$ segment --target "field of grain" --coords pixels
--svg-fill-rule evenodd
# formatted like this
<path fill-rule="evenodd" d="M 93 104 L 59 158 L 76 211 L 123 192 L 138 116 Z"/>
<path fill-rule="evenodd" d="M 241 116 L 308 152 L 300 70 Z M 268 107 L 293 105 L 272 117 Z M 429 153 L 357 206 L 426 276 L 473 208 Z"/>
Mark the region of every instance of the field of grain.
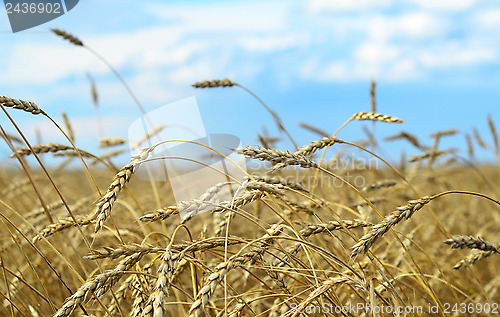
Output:
<path fill-rule="evenodd" d="M 144 146 L 126 165 L 118 164 L 114 155 L 128 150 L 127 141 L 113 137 L 95 141 L 115 152 L 105 156 L 91 153 L 73 146 L 71 120 L 54 121 L 44 108 L 19 96 L 0 97 L 3 118 L 0 133 L 4 141 L 12 150 L 11 161 L 16 161 L 16 168 L 0 166 L 0 218 L 1 222 L 0 275 L 0 316 L 223 316 L 492 316 L 498 314 L 500 300 L 498 270 L 500 207 L 499 194 L 500 164 L 477 161 L 474 150 L 478 148 L 492 152 L 499 158 L 499 144 L 495 122 L 487 117 L 490 134 L 484 135 L 458 130 L 437 131 L 430 137 L 414 131 L 401 132 L 387 139 L 379 139 L 375 132 L 362 141 L 337 138 L 336 133 L 353 121 L 365 121 L 369 130 L 376 125 L 401 125 L 404 119 L 377 113 L 373 83 L 371 109 L 359 109 L 331 136 L 312 126 L 303 127 L 318 133 L 318 138 L 289 152 L 274 148 L 272 138 L 260 137 L 261 145 L 251 145 L 233 150 L 251 161 L 245 180 L 236 184 L 238 189 L 232 200 L 220 202 L 208 212 L 195 214 L 206 197 L 218 192 L 221 186 L 206 188 L 207 195 L 191 201 L 176 202 L 168 182 L 155 182 L 136 177 L 137 169 L 146 168 L 157 145 Z M 53 122 L 68 139 L 64 144 L 35 144 L 26 138 L 10 115 L 14 111 Z M 409 142 L 422 153 L 391 164 L 377 154 L 380 142 Z M 455 134 L 466 134 L 469 156 L 463 157 L 440 145 L 443 139 Z M 249 89 L 228 79 L 204 81 L 192 85 L 201 89 Z M 262 102 L 276 123 L 283 139 L 295 142 L 280 117 Z M 53 31 L 76 46 L 85 46 L 79 39 L 61 30 Z M 178 214 L 187 211 L 188 217 L 183 219 Z M 15 128 L 4 131 L 4 123 Z"/>

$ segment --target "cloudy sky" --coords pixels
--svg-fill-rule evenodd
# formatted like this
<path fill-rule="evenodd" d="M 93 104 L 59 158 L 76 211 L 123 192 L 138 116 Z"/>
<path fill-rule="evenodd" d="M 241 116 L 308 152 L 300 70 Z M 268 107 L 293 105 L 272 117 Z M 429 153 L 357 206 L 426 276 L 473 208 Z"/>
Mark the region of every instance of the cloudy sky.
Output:
<path fill-rule="evenodd" d="M 127 137 L 128 126 L 141 115 L 139 110 L 109 69 L 87 49 L 73 46 L 50 33 L 49 28 L 58 27 L 76 35 L 89 47 L 107 59 L 123 76 L 148 111 L 184 98 L 196 96 L 207 133 L 231 133 L 240 137 L 245 144 L 256 144 L 258 133 L 279 134 L 270 116 L 249 94 L 237 87 L 195 91 L 190 85 L 194 82 L 227 77 L 251 89 L 278 113 L 299 143 L 306 143 L 318 137 L 298 127 L 298 121 L 313 124 L 332 134 L 354 112 L 370 110 L 369 85 L 371 79 L 377 80 L 377 104 L 379 112 L 400 117 L 407 122 L 403 125 L 377 124 L 377 133 L 380 138 L 404 130 L 421 136 L 424 142 L 430 143 L 429 134 L 438 130 L 456 128 L 468 133 L 476 126 L 487 141 L 492 143 L 485 120 L 488 113 L 500 125 L 500 5 L 497 1 L 453 0 L 372 0 L 244 1 L 108 1 L 84 0 L 62 17 L 33 29 L 12 34 L 5 11 L 0 12 L 0 37 L 3 48 L 0 52 L 0 94 L 35 102 L 58 121 L 62 108 L 67 112 L 75 128 L 77 145 L 92 150 L 97 148 L 98 129 L 95 110 L 91 101 L 88 73 L 95 79 L 100 98 L 100 110 L 106 136 Z M 36 130 L 41 132 L 43 142 L 64 141 L 45 118 L 16 113 L 15 118 L 36 144 Z M 339 137 L 350 140 L 364 138 L 363 123 L 355 122 L 340 133 Z M 401 141 L 386 144 L 381 150 L 389 158 L 398 159 L 400 150 L 415 151 Z M 448 138 L 443 146 L 465 148 L 464 134 Z M 5 118 L 0 120 L 7 131 L 14 131 Z M 292 147 L 284 140 L 279 146 L 284 149 Z M 8 155 L 7 149 L 1 148 L 0 155 Z"/>

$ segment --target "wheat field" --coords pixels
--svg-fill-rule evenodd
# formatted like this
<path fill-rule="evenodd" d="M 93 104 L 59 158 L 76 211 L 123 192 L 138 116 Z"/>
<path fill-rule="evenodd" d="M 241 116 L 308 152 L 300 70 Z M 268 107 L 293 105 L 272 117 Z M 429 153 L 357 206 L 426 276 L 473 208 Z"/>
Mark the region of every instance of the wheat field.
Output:
<path fill-rule="evenodd" d="M 114 137 L 96 139 L 95 144 L 110 151 L 103 155 L 76 148 L 70 118 L 57 123 L 45 108 L 20 96 L 0 97 L 3 118 L 0 133 L 12 154 L 8 161 L 17 163 L 0 166 L 1 247 L 0 252 L 0 315 L 5 316 L 335 316 L 491 316 L 498 314 L 500 299 L 497 273 L 499 248 L 497 225 L 500 221 L 499 181 L 500 164 L 477 161 L 474 151 L 479 147 L 499 157 L 499 143 L 495 123 L 488 116 L 489 136 L 457 130 L 436 131 L 432 136 L 418 135 L 418 131 L 404 131 L 404 119 L 377 112 L 373 83 L 371 109 L 360 109 L 331 135 L 306 123 L 302 127 L 318 134 L 318 138 L 305 145 L 296 144 L 284 121 L 245 86 L 228 80 L 201 80 L 193 85 L 197 89 L 243 89 L 257 98 L 271 115 L 280 132 L 275 138 L 259 136 L 260 144 L 244 146 L 233 150 L 251 162 L 244 181 L 235 183 L 238 189 L 231 200 L 220 202 L 208 212 L 195 214 L 207 197 L 216 194 L 223 185 L 218 184 L 206 189 L 205 196 L 188 201 L 175 201 L 169 182 L 153 182 L 135 176 L 137 170 L 146 168 L 157 145 L 145 146 L 124 165 L 115 157 L 128 150 L 128 140 Z M 37 144 L 27 139 L 10 114 L 15 111 L 53 123 L 67 139 L 66 143 Z M 411 143 L 421 154 L 391 164 L 378 155 L 378 143 L 397 141 Z M 352 121 L 366 121 L 371 134 L 364 140 L 339 139 L 336 134 Z M 454 150 L 441 147 L 442 139 L 459 134 L 466 135 L 468 157 L 460 157 Z M 398 126 L 394 136 L 381 140 L 370 127 L 381 124 Z M 62 30 L 53 31 L 73 45 L 86 47 L 82 40 Z M 279 137 L 290 143 L 294 150 L 280 150 L 273 145 Z M 141 110 L 142 106 L 120 75 L 112 69 Z M 96 86 L 91 87 L 94 100 L 98 99 Z M 6 132 L 7 123 L 14 128 Z"/>

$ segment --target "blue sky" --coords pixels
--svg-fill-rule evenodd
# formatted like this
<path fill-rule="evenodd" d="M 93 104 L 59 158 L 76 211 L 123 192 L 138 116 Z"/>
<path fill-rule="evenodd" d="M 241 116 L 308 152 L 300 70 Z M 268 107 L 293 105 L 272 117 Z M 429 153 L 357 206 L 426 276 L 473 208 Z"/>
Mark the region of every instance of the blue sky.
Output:
<path fill-rule="evenodd" d="M 86 73 L 90 73 L 96 80 L 106 136 L 126 137 L 128 127 L 140 114 L 132 100 L 106 66 L 86 50 L 68 44 L 48 31 L 55 26 L 75 34 L 116 67 L 148 110 L 188 97 L 196 96 L 207 133 L 234 133 L 246 144 L 257 144 L 256 135 L 266 130 L 273 135 L 279 134 L 270 116 L 254 99 L 239 88 L 196 90 L 190 86 L 193 82 L 227 77 L 250 88 L 278 113 L 298 143 L 304 144 L 318 137 L 296 126 L 299 121 L 313 124 L 331 133 L 354 113 L 370 110 L 369 83 L 372 78 L 377 81 L 378 112 L 401 117 L 407 122 L 403 125 L 376 124 L 379 138 L 404 130 L 419 135 L 425 143 L 432 143 L 427 135 L 438 130 L 456 128 L 468 134 L 475 125 L 487 141 L 492 142 L 486 123 L 488 113 L 500 126 L 500 5 L 497 1 L 453 0 L 409 0 L 207 1 L 104 1 L 86 0 L 60 18 L 30 30 L 12 34 L 5 11 L 0 12 L 0 36 L 4 49 L 0 51 L 0 95 L 34 101 L 59 121 L 62 108 L 67 112 L 75 127 L 78 147 L 97 151 L 98 130 Z M 42 131 L 42 142 L 63 142 L 64 138 L 43 118 L 18 113 L 14 116 L 29 137 L 37 144 L 35 130 Z M 381 151 L 387 158 L 397 160 L 401 150 L 414 155 L 415 150 L 400 141 L 383 144 Z M 361 128 L 364 123 L 355 122 L 340 133 L 339 138 L 357 140 L 365 136 Z M 461 134 L 445 140 L 444 145 L 465 149 L 465 137 Z M 14 131 L 5 118 L 0 123 L 9 131 Z M 8 156 L 8 149 L 0 146 L 0 155 Z M 282 142 L 280 148 L 290 148 L 290 144 Z M 485 158 L 492 158 L 484 152 L 477 152 Z"/>

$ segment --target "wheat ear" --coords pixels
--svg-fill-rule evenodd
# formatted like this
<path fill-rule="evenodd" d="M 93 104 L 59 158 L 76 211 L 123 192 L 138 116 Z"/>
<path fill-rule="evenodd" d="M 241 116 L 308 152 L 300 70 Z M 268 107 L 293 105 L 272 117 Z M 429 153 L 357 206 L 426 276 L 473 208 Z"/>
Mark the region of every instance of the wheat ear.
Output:
<path fill-rule="evenodd" d="M 444 241 L 444 243 L 448 244 L 454 249 L 461 248 L 459 249 L 467 248 L 472 249 L 476 249 L 487 252 L 493 252 L 500 253 L 496 246 L 480 237 L 468 236 L 456 235 L 451 238 Z"/>
<path fill-rule="evenodd" d="M 393 135 L 385 138 L 386 141 L 391 141 L 399 139 L 404 139 L 411 143 L 414 146 L 419 149 L 425 149 L 425 145 L 424 147 L 418 140 L 417 137 L 411 134 L 404 131 L 401 131 L 399 134 Z"/>
<path fill-rule="evenodd" d="M 37 154 L 40 154 L 52 152 L 52 153 L 69 150 L 73 150 L 73 147 L 66 145 L 62 144 L 48 143 L 49 144 L 33 145 L 32 146 L 33 151 L 28 147 L 23 147 L 16 149 L 16 153 L 20 156 L 25 156 L 33 154 L 33 152 Z M 10 157 L 16 157 L 16 154 L 11 154 Z"/>
<path fill-rule="evenodd" d="M 357 120 L 361 120 L 380 121 L 390 123 L 405 123 L 402 119 L 395 117 L 387 115 L 385 115 L 377 113 L 369 112 L 357 112 L 352 118 L 352 119 Z"/>
<path fill-rule="evenodd" d="M 454 269 L 459 269 L 467 265 L 465 264 L 473 265 L 475 264 L 479 261 L 490 256 L 496 252 L 494 251 L 476 251 L 476 252 L 468 256 L 464 259 L 457 262 L 453 268 Z M 499 246 L 496 247 L 499 248 Z"/>
<path fill-rule="evenodd" d="M 492 135 L 493 143 L 496 155 L 500 155 L 500 147 L 498 135 L 493 121 L 490 114 L 487 116 L 487 120 L 491 135 Z"/>
<path fill-rule="evenodd" d="M 240 148 L 233 150 L 237 153 L 249 158 L 258 159 L 262 161 L 268 161 L 274 164 L 281 164 L 285 166 L 297 165 L 303 167 L 303 168 L 318 167 L 317 163 L 309 159 L 304 155 L 300 153 L 292 153 L 288 151 L 283 151 L 271 149 L 268 149 L 260 147 L 256 148 L 248 146 L 244 148 Z"/>
<path fill-rule="evenodd" d="M 383 219 L 383 221 L 376 225 L 365 235 L 352 247 L 352 252 L 351 257 L 353 258 L 361 254 L 366 253 L 376 240 L 386 233 L 394 226 L 400 222 L 408 219 L 417 211 L 421 209 L 425 205 L 431 201 L 430 197 L 425 196 L 416 200 L 412 200 L 406 205 L 398 207 L 397 210 L 392 213 Z"/>
<path fill-rule="evenodd" d="M 123 167 L 115 176 L 113 181 L 110 185 L 105 195 L 96 202 L 97 208 L 94 214 L 96 218 L 96 222 L 95 233 L 97 233 L 102 227 L 105 221 L 109 216 L 111 212 L 113 205 L 117 199 L 120 192 L 126 183 L 130 181 L 131 176 L 142 162 L 144 160 L 148 157 L 149 153 L 154 149 L 150 148 L 145 148 L 137 155 L 133 157 L 131 163 Z"/>
<path fill-rule="evenodd" d="M 40 114 L 47 115 L 44 111 L 39 108 L 34 102 L 29 102 L 22 100 L 15 99 L 4 96 L 0 96 L 0 104 L 6 107 L 10 107 L 15 109 L 19 109 L 33 114 L 36 115 Z"/>
<path fill-rule="evenodd" d="M 377 190 L 383 188 L 387 188 L 395 186 L 398 183 L 394 180 L 390 179 L 389 180 L 385 180 L 379 181 L 372 183 L 369 185 L 366 186 L 361 190 L 366 191 L 370 191 Z"/>
<path fill-rule="evenodd" d="M 309 294 L 308 297 L 293 309 L 287 312 L 283 317 L 295 317 L 303 313 L 306 307 L 316 299 L 327 291 L 332 287 L 336 285 L 342 284 L 346 284 L 358 289 L 362 290 L 368 293 L 368 287 L 366 281 L 359 278 L 345 275 L 337 277 L 333 277 L 326 280 Z"/>
<path fill-rule="evenodd" d="M 189 311 L 189 317 L 197 317 L 201 316 L 204 307 L 214 292 L 218 284 L 222 281 L 229 271 L 236 267 L 243 265 L 261 256 L 273 241 L 273 237 L 280 233 L 283 229 L 283 225 L 273 225 L 268 231 L 266 235 L 262 237 L 263 242 L 259 242 L 260 246 L 254 248 L 250 251 L 242 255 L 237 254 L 233 256 L 226 261 L 216 266 L 213 273 L 207 277 L 202 287 L 198 293 L 195 301 L 192 305 Z"/>
<path fill-rule="evenodd" d="M 168 291 L 168 286 L 173 273 L 175 270 L 172 260 L 172 253 L 169 245 L 165 250 L 160 259 L 161 263 L 157 271 L 158 275 L 156 283 L 152 293 L 151 293 L 141 315 L 142 316 L 151 316 L 151 312 L 153 313 L 153 317 L 161 317 L 166 314 L 165 299 L 169 296 Z"/>
<path fill-rule="evenodd" d="M 57 35 L 61 37 L 77 46 L 84 46 L 83 42 L 80 39 L 73 35 L 63 30 L 55 28 L 51 29 L 51 31 Z"/>
<path fill-rule="evenodd" d="M 320 149 L 332 146 L 337 143 L 343 143 L 345 142 L 339 139 L 334 136 L 330 136 L 332 137 L 323 137 L 319 140 L 311 142 L 309 145 L 306 145 L 299 148 L 300 149 L 294 153 L 296 154 L 300 154 L 309 156 L 313 154 Z"/>
<path fill-rule="evenodd" d="M 299 122 L 298 124 L 300 127 L 315 133 L 322 137 L 328 137 L 330 134 L 324 130 L 321 129 L 317 127 L 303 122 Z"/>
<path fill-rule="evenodd" d="M 91 223 L 95 220 L 94 217 L 84 216 L 82 217 L 75 217 L 75 220 L 73 217 L 69 217 L 61 219 L 54 223 L 47 226 L 41 230 L 39 232 L 32 240 L 33 244 L 39 241 L 44 237 L 48 237 L 56 233 L 66 229 L 72 227 L 79 225 L 83 226 L 87 225 Z"/>
<path fill-rule="evenodd" d="M 70 121 L 65 111 L 61 111 L 61 115 L 63 119 L 63 121 L 66 127 L 67 133 L 69 137 L 73 142 L 75 141 L 74 132 L 72 128 L 71 122 Z"/>
<path fill-rule="evenodd" d="M 125 144 L 127 141 L 121 138 L 115 137 L 102 137 L 104 138 L 99 138 L 99 143 L 100 141 L 99 148 L 103 148 Z"/>
<path fill-rule="evenodd" d="M 123 259 L 114 269 L 106 271 L 93 277 L 86 282 L 70 297 L 66 299 L 63 305 L 56 313 L 53 317 L 63 317 L 72 315 L 77 306 L 83 303 L 88 296 L 92 293 L 96 296 L 99 297 L 108 291 L 114 285 L 118 282 L 122 275 L 127 271 L 141 259 L 144 253 L 137 253 Z"/>
<path fill-rule="evenodd" d="M 235 85 L 237 83 L 235 83 L 230 80 L 226 78 L 227 79 L 219 80 L 208 80 L 200 82 L 197 82 L 192 85 L 195 88 L 208 88 L 227 87 L 231 87 Z"/>

